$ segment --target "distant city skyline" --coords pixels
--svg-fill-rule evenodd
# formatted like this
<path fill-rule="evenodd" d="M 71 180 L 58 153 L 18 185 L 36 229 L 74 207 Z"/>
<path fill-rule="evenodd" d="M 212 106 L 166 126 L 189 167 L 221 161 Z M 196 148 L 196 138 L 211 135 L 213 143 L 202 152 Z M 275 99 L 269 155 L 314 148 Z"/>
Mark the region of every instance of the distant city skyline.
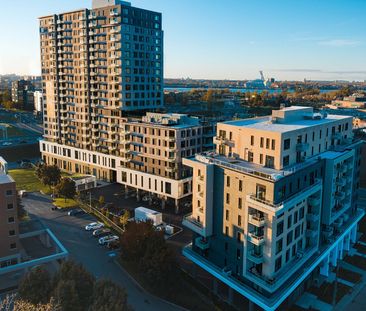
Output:
<path fill-rule="evenodd" d="M 132 5 L 149 9 L 163 13 L 163 26 L 165 33 L 165 78 L 216 79 L 235 79 L 239 80 L 259 78 L 259 70 L 263 70 L 266 77 L 273 77 L 279 80 L 366 80 L 366 35 L 364 31 L 363 14 L 366 8 L 366 2 L 361 0 L 344 1 L 340 0 L 331 1 L 301 0 L 295 2 L 288 0 L 275 1 L 265 0 L 261 1 L 233 0 L 228 5 L 222 1 L 212 0 L 193 1 L 165 0 L 133 0 Z M 0 52 L 0 74 L 40 75 L 40 60 L 38 25 L 38 17 L 49 14 L 83 8 L 91 6 L 91 0 L 65 0 L 61 1 L 41 0 L 21 0 L 1 3 L 3 15 L 0 21 L 2 48 Z"/>

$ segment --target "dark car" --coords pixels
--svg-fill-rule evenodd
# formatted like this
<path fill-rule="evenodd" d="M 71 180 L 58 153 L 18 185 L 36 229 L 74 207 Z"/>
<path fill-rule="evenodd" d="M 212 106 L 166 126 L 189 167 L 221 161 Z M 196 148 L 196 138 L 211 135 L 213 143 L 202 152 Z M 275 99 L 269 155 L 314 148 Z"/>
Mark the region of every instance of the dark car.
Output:
<path fill-rule="evenodd" d="M 111 234 L 112 233 L 110 229 L 106 228 L 100 228 L 102 229 L 98 229 L 93 232 L 93 236 L 97 238 L 103 237 Z"/>
<path fill-rule="evenodd" d="M 120 242 L 118 241 L 111 241 L 113 242 L 108 242 L 107 244 L 107 248 L 113 250 L 118 249 L 120 246 Z"/>
<path fill-rule="evenodd" d="M 79 208 L 75 209 L 73 209 L 68 212 L 69 217 L 70 216 L 73 216 L 85 214 L 85 211 Z"/>

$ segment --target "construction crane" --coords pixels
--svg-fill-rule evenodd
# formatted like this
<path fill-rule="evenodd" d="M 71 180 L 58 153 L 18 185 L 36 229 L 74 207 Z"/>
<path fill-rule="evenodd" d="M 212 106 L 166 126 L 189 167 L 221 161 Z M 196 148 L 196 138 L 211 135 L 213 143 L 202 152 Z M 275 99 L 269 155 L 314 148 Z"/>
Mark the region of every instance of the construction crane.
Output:
<path fill-rule="evenodd" d="M 263 71 L 259 71 L 261 78 L 262 81 L 266 81 L 265 80 L 264 76 Z"/>

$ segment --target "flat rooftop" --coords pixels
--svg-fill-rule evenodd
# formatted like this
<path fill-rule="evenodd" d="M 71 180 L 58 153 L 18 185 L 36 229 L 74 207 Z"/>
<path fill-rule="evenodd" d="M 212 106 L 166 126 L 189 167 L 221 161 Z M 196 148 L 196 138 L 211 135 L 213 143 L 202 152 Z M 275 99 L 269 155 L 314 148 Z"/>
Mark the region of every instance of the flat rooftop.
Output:
<path fill-rule="evenodd" d="M 0 184 L 6 184 L 15 182 L 12 177 L 6 174 L 2 173 L 0 173 Z"/>
<path fill-rule="evenodd" d="M 289 132 L 320 125 L 329 124 L 341 120 L 351 119 L 351 116 L 335 115 L 331 114 L 314 112 L 311 107 L 290 106 L 279 110 L 275 110 L 272 112 L 272 116 L 267 116 L 263 117 L 246 119 L 223 122 L 223 124 L 239 127 L 243 127 L 252 129 L 282 133 Z"/>
<path fill-rule="evenodd" d="M 353 118 L 349 116 L 335 115 L 329 115 L 323 119 L 312 119 L 310 120 L 306 119 L 294 121 L 286 123 L 273 123 L 271 116 L 264 117 L 251 119 L 246 119 L 233 121 L 223 122 L 226 124 L 239 127 L 243 127 L 260 130 L 267 131 L 283 133 L 297 130 L 315 126 L 320 125 L 329 124 L 335 121 L 344 120 L 351 118 Z"/>

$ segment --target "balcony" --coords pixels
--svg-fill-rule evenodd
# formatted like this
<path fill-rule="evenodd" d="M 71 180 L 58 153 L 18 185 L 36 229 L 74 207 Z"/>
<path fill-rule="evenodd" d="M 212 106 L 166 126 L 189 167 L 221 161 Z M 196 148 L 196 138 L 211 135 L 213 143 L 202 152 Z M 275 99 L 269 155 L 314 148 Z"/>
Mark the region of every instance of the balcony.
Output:
<path fill-rule="evenodd" d="M 307 229 L 306 232 L 306 237 L 311 238 L 316 238 L 318 234 L 318 232 L 314 229 Z"/>
<path fill-rule="evenodd" d="M 346 180 L 342 178 L 343 179 L 337 179 L 336 181 L 336 185 L 341 187 L 345 186 L 347 182 L 346 181 Z"/>
<path fill-rule="evenodd" d="M 255 252 L 256 251 L 250 251 L 248 254 L 247 258 L 251 261 L 255 263 L 256 264 L 260 264 L 264 262 L 263 254 Z"/>
<path fill-rule="evenodd" d="M 306 219 L 311 222 L 315 222 L 319 221 L 320 217 L 318 214 L 315 214 L 309 213 L 306 215 Z"/>
<path fill-rule="evenodd" d="M 257 227 L 261 227 L 265 226 L 266 222 L 264 216 L 262 216 L 254 214 L 249 214 L 248 222 L 253 225 Z"/>
<path fill-rule="evenodd" d="M 183 218 L 183 220 L 182 224 L 186 227 L 202 236 L 206 236 L 205 233 L 205 231 L 202 223 L 197 220 L 196 218 L 192 217 L 192 214 L 189 214 Z"/>
<path fill-rule="evenodd" d="M 263 245 L 265 241 L 264 242 L 264 238 L 263 234 L 261 235 L 257 235 L 257 234 L 253 232 L 249 232 L 248 235 L 248 241 L 257 246 L 259 246 Z"/>
<path fill-rule="evenodd" d="M 345 193 L 341 192 L 336 192 L 335 195 L 335 199 L 339 200 L 343 200 L 345 197 Z"/>
<path fill-rule="evenodd" d="M 319 206 L 321 203 L 320 198 L 314 197 L 309 197 L 308 200 L 308 204 L 311 204 L 309 205 L 316 207 L 314 206 Z"/>
<path fill-rule="evenodd" d="M 309 148 L 309 144 L 307 143 L 298 143 L 296 146 L 296 151 L 301 152 L 306 152 Z"/>
<path fill-rule="evenodd" d="M 203 238 L 204 237 L 197 237 L 195 240 L 195 246 L 201 249 L 201 250 L 205 250 L 209 249 L 210 245 L 210 244 L 208 240 Z"/>

